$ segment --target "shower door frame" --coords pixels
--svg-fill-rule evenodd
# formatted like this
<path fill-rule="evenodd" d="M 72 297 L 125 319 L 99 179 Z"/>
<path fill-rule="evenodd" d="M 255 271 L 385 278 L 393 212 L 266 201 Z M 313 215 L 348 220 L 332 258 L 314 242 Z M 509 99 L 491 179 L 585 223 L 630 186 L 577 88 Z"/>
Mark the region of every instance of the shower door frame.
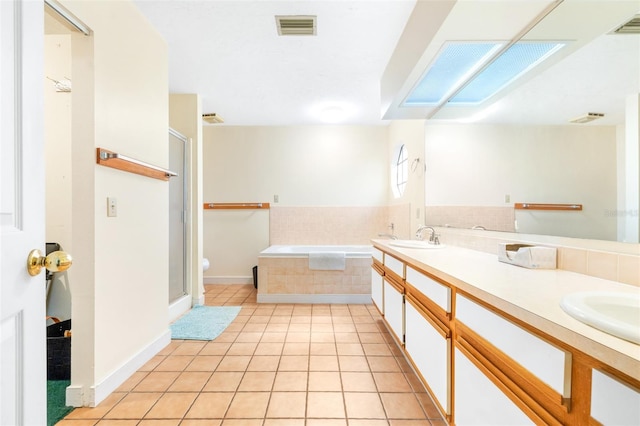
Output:
<path fill-rule="evenodd" d="M 170 306 L 170 312 L 174 305 L 181 305 L 187 301 L 190 303 L 190 287 L 188 284 L 188 272 L 187 268 L 188 262 L 188 251 L 189 237 L 188 230 L 189 206 L 188 202 L 189 174 L 188 168 L 189 164 L 188 158 L 189 152 L 189 139 L 174 129 L 169 128 L 169 137 L 173 136 L 183 143 L 183 147 L 182 170 L 181 174 L 182 182 L 182 233 L 183 237 L 182 270 L 182 295 L 178 296 L 172 300 L 170 293 L 168 302 Z M 172 284 L 170 279 L 169 285 Z"/>

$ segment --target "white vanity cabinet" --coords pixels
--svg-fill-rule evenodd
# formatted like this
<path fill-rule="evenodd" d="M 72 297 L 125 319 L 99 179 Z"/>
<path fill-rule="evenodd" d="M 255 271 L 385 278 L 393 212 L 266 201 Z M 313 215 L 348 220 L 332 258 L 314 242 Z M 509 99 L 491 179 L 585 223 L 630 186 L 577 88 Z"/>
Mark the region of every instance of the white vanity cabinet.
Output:
<path fill-rule="evenodd" d="M 399 345 L 403 345 L 404 341 L 404 326 L 405 322 L 404 315 L 404 293 L 405 263 L 386 253 L 384 259 L 384 281 L 383 289 L 384 295 L 383 299 L 384 313 L 385 320 Z"/>
<path fill-rule="evenodd" d="M 384 316 L 384 283 L 383 279 L 384 273 L 384 253 L 377 248 L 373 248 L 372 253 L 371 283 L 371 293 L 372 301 L 380 313 Z"/>
<path fill-rule="evenodd" d="M 476 425 L 508 426 L 536 424 L 528 418 L 519 407 L 515 404 L 469 359 L 456 348 L 455 353 L 455 414 L 454 421 L 457 426 Z"/>
<path fill-rule="evenodd" d="M 402 345 L 404 341 L 404 291 L 403 287 L 393 280 L 386 276 L 384 277 L 384 317 L 394 336 L 400 345 Z"/>
<path fill-rule="evenodd" d="M 494 294 L 474 285 L 472 274 L 465 274 L 462 266 L 451 266 L 458 262 L 462 265 L 467 261 L 478 262 L 478 255 L 452 249 L 448 254 L 456 257 L 443 260 L 441 255 L 432 255 L 390 248 L 380 244 L 381 261 L 373 260 L 373 277 L 376 283 L 372 291 L 372 299 L 383 308 L 385 323 L 390 332 L 403 347 L 405 355 L 445 417 L 448 426 L 485 425 L 519 426 L 532 424 L 581 426 L 586 425 L 640 425 L 640 380 L 630 369 L 627 359 L 609 352 L 606 356 L 589 348 L 580 340 L 580 347 L 571 341 L 574 336 L 555 330 L 546 323 L 544 329 L 527 320 L 531 316 L 522 305 L 507 302 L 500 298 L 501 293 Z M 491 272 L 499 280 L 511 280 L 517 285 L 519 275 L 530 286 L 530 273 L 504 275 L 511 271 L 495 268 Z M 577 332 L 575 338 L 583 339 Z"/>
<path fill-rule="evenodd" d="M 447 286 L 436 281 L 408 265 L 406 269 L 405 308 L 405 350 L 407 355 L 433 396 L 440 410 L 447 416 L 451 416 L 451 333 L 449 324 L 451 308 L 451 289 Z"/>
<path fill-rule="evenodd" d="M 407 293 L 405 307 L 405 348 L 407 355 L 433 396 L 440 410 L 449 417 L 451 413 L 451 335 L 449 329 L 440 324 L 427 309 L 409 294 Z"/>
<path fill-rule="evenodd" d="M 626 384 L 594 368 L 592 372 L 591 405 L 591 417 L 604 425 L 630 426 L 635 425 L 640 425 L 640 390 L 633 388 Z"/>
<path fill-rule="evenodd" d="M 480 304 L 461 294 L 457 294 L 455 300 L 456 311 L 455 316 L 456 329 L 455 344 L 455 372 L 454 403 L 456 408 L 455 421 L 456 425 L 477 424 L 511 425 L 516 424 L 562 424 L 567 415 L 565 403 L 570 397 L 571 355 L 516 324 L 495 311 Z M 474 400 L 474 394 L 483 396 L 481 404 Z"/>

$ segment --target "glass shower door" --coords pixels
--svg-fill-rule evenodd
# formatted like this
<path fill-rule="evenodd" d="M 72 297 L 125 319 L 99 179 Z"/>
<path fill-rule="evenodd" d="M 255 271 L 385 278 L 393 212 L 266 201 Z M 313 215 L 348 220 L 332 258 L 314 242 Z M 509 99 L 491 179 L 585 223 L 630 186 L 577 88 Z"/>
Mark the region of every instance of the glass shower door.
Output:
<path fill-rule="evenodd" d="M 187 216 L 186 163 L 186 152 L 187 138 L 170 128 L 169 137 L 169 169 L 179 174 L 169 180 L 169 298 L 169 303 L 173 302 L 187 294 L 186 281 L 186 220 Z"/>

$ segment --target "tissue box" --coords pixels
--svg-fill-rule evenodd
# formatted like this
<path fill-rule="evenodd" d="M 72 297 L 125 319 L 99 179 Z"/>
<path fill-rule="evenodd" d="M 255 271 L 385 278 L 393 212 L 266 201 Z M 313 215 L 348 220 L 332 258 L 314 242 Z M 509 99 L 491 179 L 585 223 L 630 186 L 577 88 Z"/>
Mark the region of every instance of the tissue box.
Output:
<path fill-rule="evenodd" d="M 557 252 L 556 248 L 542 247 L 523 244 L 515 244 L 501 243 L 498 248 L 498 257 L 499 261 L 531 269 L 556 269 L 556 264 Z"/>

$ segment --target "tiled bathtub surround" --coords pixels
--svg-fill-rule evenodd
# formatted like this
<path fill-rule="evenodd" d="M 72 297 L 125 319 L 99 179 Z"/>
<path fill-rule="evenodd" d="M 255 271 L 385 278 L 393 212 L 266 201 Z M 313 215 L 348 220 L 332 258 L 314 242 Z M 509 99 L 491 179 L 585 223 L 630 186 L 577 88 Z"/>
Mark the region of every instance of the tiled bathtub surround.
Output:
<path fill-rule="evenodd" d="M 344 271 L 309 270 L 309 261 L 307 257 L 260 257 L 258 263 L 258 301 L 264 298 L 275 297 L 275 295 L 294 295 L 308 303 L 319 295 L 330 296 L 337 296 L 342 295 L 352 303 L 359 298 L 370 300 L 371 266 L 371 258 L 346 258 L 346 267 Z"/>
<path fill-rule="evenodd" d="M 470 229 L 475 226 L 482 226 L 487 229 L 498 231 L 515 232 L 515 211 L 513 207 L 477 206 L 425 206 L 425 212 L 426 224 L 437 225 L 443 226 L 448 225 L 457 228 L 463 228 Z"/>
<path fill-rule="evenodd" d="M 474 231 L 466 229 L 442 228 L 438 227 L 437 231 L 440 235 L 441 242 L 450 245 L 464 247 L 497 255 L 498 243 L 517 243 L 536 244 L 558 248 L 557 268 L 591 276 L 633 285 L 640 287 L 640 251 L 638 244 L 629 244 L 628 249 L 625 253 L 616 252 L 616 247 L 623 243 L 534 235 L 507 234 L 488 231 Z"/>
<path fill-rule="evenodd" d="M 324 245 L 341 244 L 369 244 L 372 238 L 377 238 L 379 233 L 390 233 L 389 224 L 394 222 L 394 233 L 404 238 L 411 234 L 410 225 L 410 204 L 394 206 L 295 206 L 287 207 L 271 206 L 270 213 L 270 245 L 320 244 Z"/>

